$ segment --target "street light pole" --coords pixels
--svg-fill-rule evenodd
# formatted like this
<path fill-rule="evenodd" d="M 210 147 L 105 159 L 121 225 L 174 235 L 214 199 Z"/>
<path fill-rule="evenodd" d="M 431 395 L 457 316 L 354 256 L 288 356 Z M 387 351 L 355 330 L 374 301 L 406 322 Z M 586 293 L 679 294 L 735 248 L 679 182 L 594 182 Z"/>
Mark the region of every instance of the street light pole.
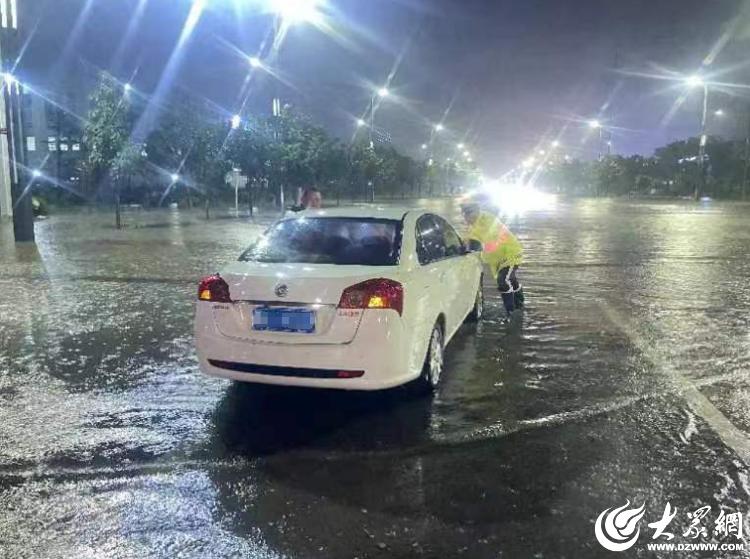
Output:
<path fill-rule="evenodd" d="M 372 131 L 375 126 L 375 94 L 373 93 L 370 97 L 370 128 L 369 133 L 370 145 L 370 149 L 375 149 L 375 144 L 372 139 Z"/>
<path fill-rule="evenodd" d="M 0 219 L 11 219 L 13 215 L 12 177 L 11 172 L 10 161 L 9 138 L 8 134 L 4 132 L 0 137 Z M 8 0 L 0 0 L 0 12 L 4 17 L 0 17 L 0 24 L 2 36 L 0 36 L 0 61 L 2 61 L 5 51 L 3 47 L 8 48 L 3 43 L 3 37 L 7 32 L 7 28 L 15 28 L 15 21 L 11 22 L 9 16 L 11 7 Z M 0 94 L 0 129 L 7 132 L 8 124 L 6 117 L 6 106 L 4 94 Z M 6 64 L 0 63 L 4 69 Z"/>
<path fill-rule="evenodd" d="M 373 135 L 374 133 L 374 125 L 375 103 L 376 97 L 383 99 L 390 94 L 389 90 L 385 87 L 382 87 L 371 94 L 370 115 L 369 138 L 369 146 L 374 155 L 375 148 Z M 373 180 L 370 181 L 370 201 L 374 203 L 375 199 L 375 181 L 373 176 Z"/>
<path fill-rule="evenodd" d="M 374 92 L 371 96 L 370 115 L 369 132 L 369 147 L 372 151 L 374 156 L 374 141 L 373 137 L 374 123 L 375 100 L 375 96 Z M 369 190 L 369 194 L 370 202 L 374 204 L 375 198 L 375 182 L 373 177 L 371 181 L 368 182 Z"/>
<path fill-rule="evenodd" d="M 743 201 L 747 199 L 747 187 L 748 179 L 750 172 L 750 114 L 748 114 L 748 128 L 746 133 L 744 155 L 744 164 L 742 186 L 742 199 Z"/>
<path fill-rule="evenodd" d="M 15 242 L 35 242 L 33 210 L 30 183 L 28 188 L 24 188 L 22 181 L 26 174 L 22 172 L 25 160 L 25 145 L 21 112 L 21 86 L 9 70 L 13 69 L 17 57 L 19 42 L 18 19 L 16 0 L 0 0 L 0 60 L 2 67 L 2 96 L 4 107 L 4 125 L 0 131 L 4 136 L 0 156 L 8 162 L 7 169 L 11 187 L 12 208 Z M 6 170 L 5 163 L 2 170 Z"/>
<path fill-rule="evenodd" d="M 700 176 L 694 192 L 694 199 L 698 201 L 702 188 L 705 192 L 706 180 L 705 149 L 707 141 L 706 130 L 707 123 L 708 101 L 709 93 L 708 84 L 703 81 L 703 97 L 701 123 L 701 133 L 699 141 L 699 150 L 698 155 Z"/>

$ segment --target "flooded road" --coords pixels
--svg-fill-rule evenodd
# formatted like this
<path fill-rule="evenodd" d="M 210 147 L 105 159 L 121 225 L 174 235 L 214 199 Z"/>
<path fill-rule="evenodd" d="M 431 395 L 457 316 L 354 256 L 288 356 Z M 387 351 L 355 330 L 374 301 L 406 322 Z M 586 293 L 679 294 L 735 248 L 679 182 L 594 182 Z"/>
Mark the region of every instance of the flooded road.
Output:
<path fill-rule="evenodd" d="M 526 263 L 521 272 L 528 308 L 510 324 L 503 323 L 499 295 L 488 285 L 488 311 L 479 326 L 464 326 L 448 347 L 445 378 L 435 398 L 419 396 L 406 388 L 373 394 L 263 388 L 204 377 L 198 371 L 192 343 L 192 317 L 197 279 L 236 258 L 264 226 L 231 219 L 208 221 L 178 212 L 127 216 L 128 229 L 114 231 L 111 216 L 59 216 L 37 224 L 37 248 L 10 244 L 7 225 L 0 232 L 0 557 L 130 557 L 601 557 L 607 553 L 594 536 L 594 522 L 605 508 L 646 504 L 639 541 L 622 556 L 675 556 L 646 549 L 655 531 L 646 525 L 660 519 L 668 501 L 678 512 L 669 528 L 679 542 L 738 542 L 713 536 L 714 521 L 721 511 L 743 513 L 744 534 L 750 531 L 750 225 L 750 206 L 596 200 L 565 203 L 508 222 L 525 246 Z M 690 524 L 687 513 L 709 504 L 704 540 L 683 537 Z M 750 546 L 743 552 L 680 552 L 679 557 L 750 557 Z M 435 201 L 425 203 L 457 220 L 457 208 Z"/>

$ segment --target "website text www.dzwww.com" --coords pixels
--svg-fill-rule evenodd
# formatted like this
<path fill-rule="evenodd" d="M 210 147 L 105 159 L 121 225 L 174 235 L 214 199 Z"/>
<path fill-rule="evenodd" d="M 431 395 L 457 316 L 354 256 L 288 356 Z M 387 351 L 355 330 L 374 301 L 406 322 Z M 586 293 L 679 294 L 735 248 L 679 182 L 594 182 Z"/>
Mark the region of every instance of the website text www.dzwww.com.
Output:
<path fill-rule="evenodd" d="M 742 551 L 746 548 L 744 543 L 725 543 L 721 544 L 717 543 L 681 543 L 677 544 L 673 543 L 653 543 L 651 544 L 647 544 L 647 549 L 653 551 L 696 551 L 700 550 L 713 551 Z"/>

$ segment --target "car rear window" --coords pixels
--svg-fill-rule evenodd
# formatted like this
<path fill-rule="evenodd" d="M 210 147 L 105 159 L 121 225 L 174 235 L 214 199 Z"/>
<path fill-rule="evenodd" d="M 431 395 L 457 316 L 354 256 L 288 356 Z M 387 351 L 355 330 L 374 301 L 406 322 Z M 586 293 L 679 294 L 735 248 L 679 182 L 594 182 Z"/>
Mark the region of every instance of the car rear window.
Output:
<path fill-rule="evenodd" d="M 397 265 L 401 240 L 401 222 L 395 220 L 360 218 L 319 217 L 313 218 L 302 217 L 283 220 L 274 225 L 252 246 L 241 255 L 240 260 L 267 263 L 301 263 L 347 265 L 386 266 Z"/>

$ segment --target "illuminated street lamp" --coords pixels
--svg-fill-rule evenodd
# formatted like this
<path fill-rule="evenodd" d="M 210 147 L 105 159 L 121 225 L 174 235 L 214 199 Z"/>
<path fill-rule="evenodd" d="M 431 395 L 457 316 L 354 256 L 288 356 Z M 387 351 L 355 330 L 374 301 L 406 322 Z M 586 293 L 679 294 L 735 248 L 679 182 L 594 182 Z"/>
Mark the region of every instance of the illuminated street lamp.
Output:
<path fill-rule="evenodd" d="M 421 147 L 422 150 L 426 150 L 428 146 L 426 145 L 428 144 L 422 144 Z"/>
<path fill-rule="evenodd" d="M 124 91 L 125 93 L 129 93 L 132 89 L 132 87 L 130 83 L 125 83 L 124 87 Z"/>
<path fill-rule="evenodd" d="M 356 122 L 357 127 L 361 127 L 360 128 L 366 124 L 366 123 L 362 118 L 358 118 Z"/>
<path fill-rule="evenodd" d="M 560 146 L 560 142 L 557 140 L 555 140 L 551 142 L 551 146 L 554 150 L 554 148 L 558 148 Z"/>
<path fill-rule="evenodd" d="M 463 150 L 464 149 L 464 145 L 463 143 L 459 143 L 458 142 L 457 147 L 459 150 Z"/>
<path fill-rule="evenodd" d="M 438 123 L 434 125 L 434 129 L 436 132 L 440 132 L 444 130 L 444 126 L 442 123 Z"/>
<path fill-rule="evenodd" d="M 309 22 L 315 22 L 321 18 L 320 8 L 323 3 L 321 0 L 271 0 L 271 7 L 272 11 L 288 23 Z"/>
<path fill-rule="evenodd" d="M 241 123 L 241 119 L 240 115 L 233 115 L 231 119 L 231 128 L 233 129 L 237 129 L 240 127 Z"/>
<path fill-rule="evenodd" d="M 32 171 L 32 175 L 34 178 L 38 178 L 41 177 L 42 174 L 40 170 L 38 169 L 33 169 Z"/>
<path fill-rule="evenodd" d="M 715 116 L 720 117 L 724 116 L 725 114 L 724 110 L 722 109 L 717 109 L 714 113 Z"/>
<path fill-rule="evenodd" d="M 697 74 L 688 76 L 685 80 L 685 84 L 689 87 L 692 88 L 696 87 L 705 86 L 705 82 L 703 78 Z"/>
<path fill-rule="evenodd" d="M 171 179 L 173 183 L 175 183 L 179 181 L 180 177 L 178 174 L 174 173 L 173 172 L 170 176 Z"/>
<path fill-rule="evenodd" d="M 249 65 L 253 68 L 259 68 L 263 65 L 261 61 L 258 57 L 254 56 L 248 59 Z"/>
<path fill-rule="evenodd" d="M 600 121 L 595 119 L 588 122 L 589 127 L 593 129 L 601 129 L 602 126 Z"/>
<path fill-rule="evenodd" d="M 17 78 L 11 73 L 5 71 L 2 75 L 3 80 L 7 85 L 11 86 L 17 84 L 18 82 Z"/>
<path fill-rule="evenodd" d="M 379 97 L 383 98 L 389 96 L 390 94 L 389 90 L 387 88 L 383 87 L 379 89 L 378 89 L 377 93 Z"/>
<path fill-rule="evenodd" d="M 544 149 L 540 149 L 539 151 L 539 155 L 543 155 L 542 156 L 546 155 L 546 151 Z"/>

